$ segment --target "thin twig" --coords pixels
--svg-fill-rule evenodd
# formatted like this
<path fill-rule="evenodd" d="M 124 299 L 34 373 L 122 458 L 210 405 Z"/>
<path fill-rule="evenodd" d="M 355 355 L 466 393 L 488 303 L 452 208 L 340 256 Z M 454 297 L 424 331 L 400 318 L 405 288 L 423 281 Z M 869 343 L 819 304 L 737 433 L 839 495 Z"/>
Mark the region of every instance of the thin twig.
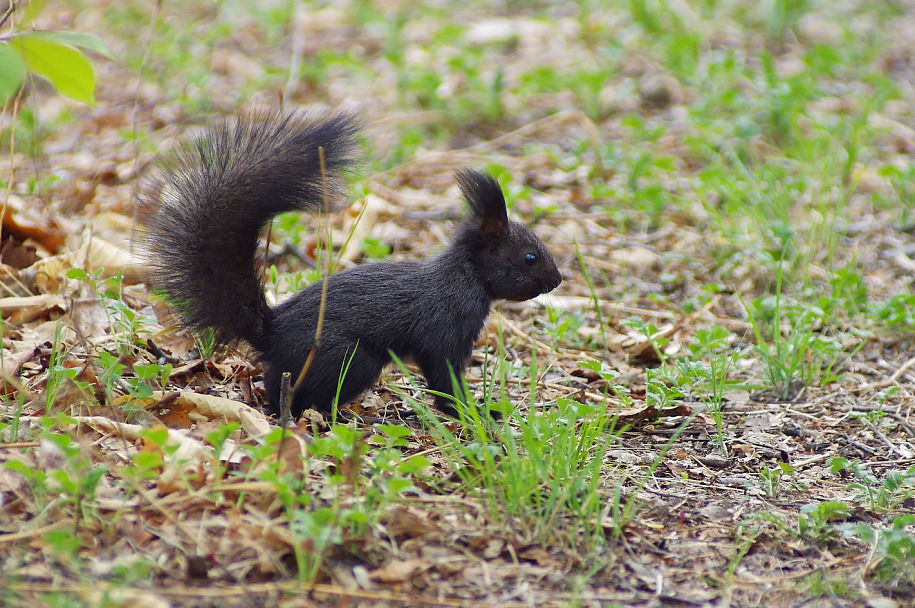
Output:
<path fill-rule="evenodd" d="M 291 373 L 285 370 L 281 376 L 281 380 L 279 400 L 279 423 L 281 427 L 285 429 L 291 420 L 290 393 Z"/>
<path fill-rule="evenodd" d="M 289 402 L 293 401 L 298 390 L 301 386 L 311 366 L 317 351 L 320 347 L 322 329 L 324 321 L 326 308 L 329 277 L 332 269 L 330 265 L 331 252 L 328 252 L 327 259 L 322 285 L 321 297 L 315 334 L 314 343 L 302 367 L 295 383 L 289 391 Z M 323 146 L 318 148 L 320 171 L 322 179 L 323 210 L 328 209 L 328 190 L 324 150 Z M 332 245 L 328 234 L 328 248 Z"/>
<path fill-rule="evenodd" d="M 0 19 L 0 27 L 3 27 L 18 6 L 18 2 L 14 0 L 10 2 L 10 4 L 7 10 Z"/>
<path fill-rule="evenodd" d="M 899 378 L 915 364 L 915 357 L 912 357 L 907 361 L 894 373 L 887 379 L 867 384 L 852 388 L 851 390 L 855 392 L 864 392 L 875 389 L 879 389 L 887 387 L 897 382 Z"/>
<path fill-rule="evenodd" d="M 895 454 L 901 458 L 909 458 L 913 455 L 904 453 L 898 448 L 871 422 L 865 418 L 861 417 L 860 421 L 876 436 Z"/>

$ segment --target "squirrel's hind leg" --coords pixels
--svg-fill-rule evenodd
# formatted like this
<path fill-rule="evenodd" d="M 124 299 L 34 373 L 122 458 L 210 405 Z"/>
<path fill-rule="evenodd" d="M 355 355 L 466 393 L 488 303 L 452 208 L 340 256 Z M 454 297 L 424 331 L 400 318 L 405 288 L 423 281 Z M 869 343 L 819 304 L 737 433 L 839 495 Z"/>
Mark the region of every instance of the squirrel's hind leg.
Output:
<path fill-rule="evenodd" d="M 360 352 L 358 346 L 354 352 L 336 355 L 338 349 L 319 350 L 306 374 L 301 386 L 297 389 L 291 409 L 292 415 L 298 417 L 304 410 L 309 408 L 325 413 L 331 413 L 335 399 L 339 407 L 343 406 L 371 388 L 379 376 L 386 361 L 379 360 L 366 351 Z M 271 366 L 265 377 L 271 412 L 277 414 L 281 372 L 274 373 Z M 293 384 L 298 373 L 293 371 Z"/>

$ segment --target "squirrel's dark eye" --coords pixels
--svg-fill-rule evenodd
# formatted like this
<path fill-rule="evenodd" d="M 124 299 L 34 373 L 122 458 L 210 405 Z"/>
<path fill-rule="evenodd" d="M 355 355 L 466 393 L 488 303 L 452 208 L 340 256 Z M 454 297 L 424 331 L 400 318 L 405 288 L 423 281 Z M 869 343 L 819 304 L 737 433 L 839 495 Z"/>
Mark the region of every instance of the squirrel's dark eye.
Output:
<path fill-rule="evenodd" d="M 537 255 L 533 253 L 526 253 L 523 257 L 524 262 L 529 266 L 533 266 L 537 263 L 538 259 Z"/>

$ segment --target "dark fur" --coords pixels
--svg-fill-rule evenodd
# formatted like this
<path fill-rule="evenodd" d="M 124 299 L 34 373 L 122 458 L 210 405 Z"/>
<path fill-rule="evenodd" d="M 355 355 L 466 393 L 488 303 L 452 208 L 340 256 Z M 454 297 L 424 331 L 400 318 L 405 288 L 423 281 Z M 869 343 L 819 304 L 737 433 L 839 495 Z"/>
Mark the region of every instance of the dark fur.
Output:
<path fill-rule="evenodd" d="M 258 235 L 275 215 L 284 211 L 319 211 L 324 198 L 317 147 L 323 147 L 330 194 L 340 194 L 340 174 L 352 164 L 357 130 L 353 117 L 345 114 L 313 115 L 305 112 L 281 113 L 270 112 L 217 121 L 200 136 L 163 157 L 141 203 L 153 286 L 167 291 L 187 326 L 197 330 L 213 328 L 220 343 L 243 339 L 255 347 L 268 365 L 265 381 L 271 409 L 277 411 L 281 373 L 290 370 L 294 383 L 313 343 L 321 297 L 321 283 L 312 285 L 272 310 L 267 304 L 256 260 Z M 508 220 L 501 188 L 491 176 L 463 169 L 455 174 L 472 215 L 461 224 L 452 243 L 440 255 L 421 261 L 401 261 L 366 264 L 330 276 L 321 346 L 291 407 L 296 416 L 307 408 L 330 411 L 343 364 L 352 357 L 339 394 L 341 405 L 369 389 L 394 354 L 419 364 L 430 389 L 452 395 L 451 373 L 461 377 L 495 298 L 522 301 L 554 289 L 562 278 L 543 243 L 523 225 Z M 453 413 L 447 398 L 436 398 L 437 405 Z"/>

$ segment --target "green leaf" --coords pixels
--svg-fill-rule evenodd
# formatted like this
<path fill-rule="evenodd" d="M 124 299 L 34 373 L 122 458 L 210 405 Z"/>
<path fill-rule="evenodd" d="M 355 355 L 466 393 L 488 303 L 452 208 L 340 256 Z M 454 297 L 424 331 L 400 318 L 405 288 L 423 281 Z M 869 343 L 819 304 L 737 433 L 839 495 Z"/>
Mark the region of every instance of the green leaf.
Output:
<path fill-rule="evenodd" d="M 389 437 L 394 438 L 399 438 L 411 435 L 413 431 L 409 428 L 404 426 L 391 424 L 384 424 L 382 425 L 377 425 L 380 430 Z"/>
<path fill-rule="evenodd" d="M 415 456 L 401 462 L 397 465 L 397 472 L 408 475 L 416 475 L 420 473 L 425 469 L 431 466 L 431 461 L 427 458 L 423 456 Z"/>
<path fill-rule="evenodd" d="M 115 55 L 107 48 L 101 39 L 94 35 L 82 33 L 61 31 L 38 31 L 29 33 L 29 37 L 40 38 L 56 42 L 72 47 L 94 51 L 110 59 L 116 59 Z"/>
<path fill-rule="evenodd" d="M 90 277 L 87 272 L 83 269 L 74 267 L 67 270 L 65 275 L 69 278 L 81 281 L 88 281 Z"/>
<path fill-rule="evenodd" d="M 91 105 L 95 103 L 94 97 L 95 81 L 94 72 L 88 59 L 79 51 L 69 46 L 40 35 L 28 34 L 13 37 L 9 43 L 22 54 L 28 69 L 45 78 L 62 94 L 75 100 Z"/>
<path fill-rule="evenodd" d="M 0 104 L 4 104 L 9 99 L 19 90 L 25 77 L 26 69 L 24 60 L 20 53 L 15 49 L 6 44 L 0 44 Z"/>
<path fill-rule="evenodd" d="M 153 379 L 158 375 L 160 368 L 159 364 L 135 364 L 133 368 L 136 375 L 139 379 L 146 380 Z"/>

